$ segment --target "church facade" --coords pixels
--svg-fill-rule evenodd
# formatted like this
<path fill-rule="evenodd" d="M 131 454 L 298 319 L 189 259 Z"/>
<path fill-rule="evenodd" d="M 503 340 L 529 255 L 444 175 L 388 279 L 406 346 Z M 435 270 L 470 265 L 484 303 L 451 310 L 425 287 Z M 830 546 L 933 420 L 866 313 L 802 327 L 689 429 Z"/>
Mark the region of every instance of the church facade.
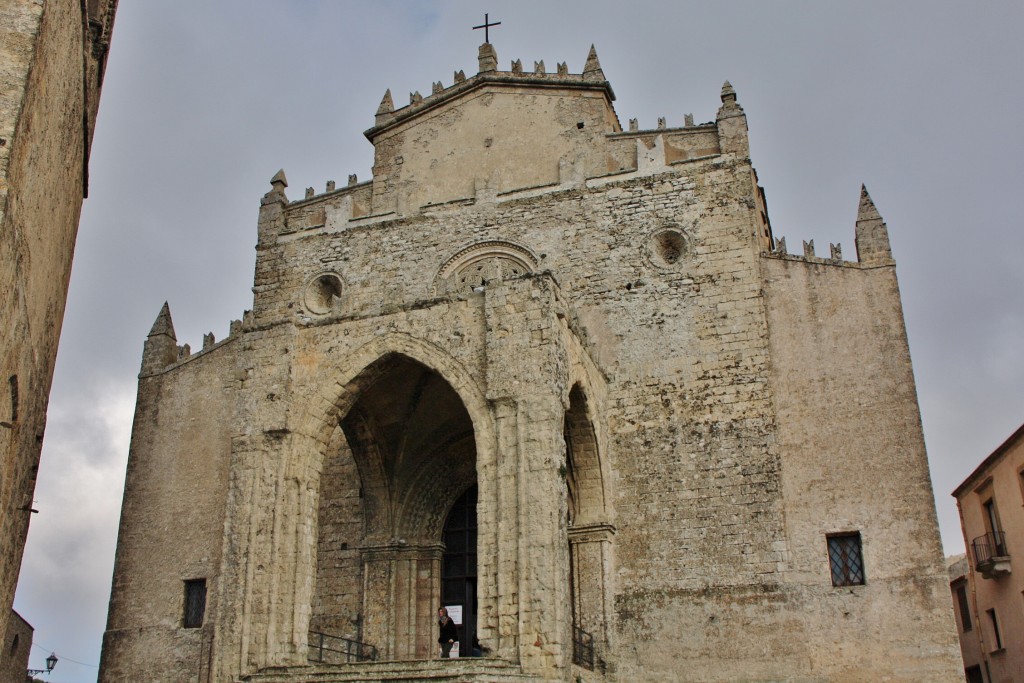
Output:
<path fill-rule="evenodd" d="M 856 256 L 793 254 L 773 235 L 749 152 L 745 114 L 727 82 L 715 122 L 623 129 L 594 49 L 578 75 L 565 67 L 499 70 L 495 49 L 486 42 L 479 50 L 479 70 L 396 108 L 388 91 L 366 136 L 376 149 L 372 178 L 289 199 L 281 171 L 260 203 L 253 306 L 220 342 L 208 334 L 199 352 L 178 344 L 166 304 L 145 342 L 100 681 L 129 681 L 145 670 L 166 681 L 459 680 L 497 681 L 962 681 L 962 677 L 897 281 L 885 224 L 863 188 L 855 228 Z M 459 661 L 438 661 L 437 609 L 446 605 L 460 622 Z"/>

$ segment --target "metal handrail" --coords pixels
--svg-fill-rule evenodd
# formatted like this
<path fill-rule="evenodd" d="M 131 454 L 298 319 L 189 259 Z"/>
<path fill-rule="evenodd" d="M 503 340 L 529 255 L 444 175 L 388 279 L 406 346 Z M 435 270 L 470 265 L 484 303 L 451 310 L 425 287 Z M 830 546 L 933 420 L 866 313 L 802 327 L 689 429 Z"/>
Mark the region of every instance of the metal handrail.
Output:
<path fill-rule="evenodd" d="M 983 565 L 990 562 L 996 557 L 1005 557 L 1009 555 L 1006 546 L 1005 532 L 1000 531 L 988 532 L 982 536 L 975 538 L 972 542 L 972 548 L 975 559 L 975 568 L 978 569 Z"/>
<path fill-rule="evenodd" d="M 376 661 L 378 656 L 376 647 L 357 640 L 318 631 L 309 631 L 307 660 L 314 663 L 333 664 L 369 661 Z"/>
<path fill-rule="evenodd" d="M 593 635 L 578 626 L 573 624 L 573 663 L 589 670 L 594 670 L 594 640 Z"/>

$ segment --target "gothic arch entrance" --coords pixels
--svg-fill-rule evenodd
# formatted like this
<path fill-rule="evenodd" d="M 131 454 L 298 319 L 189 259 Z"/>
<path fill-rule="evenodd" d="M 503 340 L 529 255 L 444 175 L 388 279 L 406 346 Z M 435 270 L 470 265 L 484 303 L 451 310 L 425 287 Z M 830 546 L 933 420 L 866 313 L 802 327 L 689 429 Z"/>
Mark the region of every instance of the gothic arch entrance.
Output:
<path fill-rule="evenodd" d="M 377 647 L 378 657 L 390 659 L 424 659 L 436 656 L 436 608 L 442 592 L 443 535 L 445 519 L 458 500 L 476 486 L 476 449 L 473 423 L 460 396 L 438 372 L 407 356 L 391 353 L 372 363 L 345 388 L 356 396 L 334 431 L 320 477 L 316 574 L 310 617 L 310 632 L 353 639 Z"/>
<path fill-rule="evenodd" d="M 473 485 L 457 500 L 449 512 L 444 527 L 443 539 L 445 546 L 442 567 L 441 603 L 451 611 L 456 607 L 459 618 L 459 657 L 474 656 L 473 644 L 476 640 L 478 607 L 477 596 L 477 486 Z"/>

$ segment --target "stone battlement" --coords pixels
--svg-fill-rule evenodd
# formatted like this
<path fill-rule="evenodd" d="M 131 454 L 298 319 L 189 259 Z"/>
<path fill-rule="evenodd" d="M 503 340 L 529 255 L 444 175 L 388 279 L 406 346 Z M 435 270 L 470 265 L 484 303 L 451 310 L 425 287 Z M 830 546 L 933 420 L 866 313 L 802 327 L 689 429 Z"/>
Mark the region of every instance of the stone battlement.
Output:
<path fill-rule="evenodd" d="M 280 203 L 286 207 L 286 219 L 279 235 L 359 220 L 363 224 L 418 214 L 422 208 L 487 196 L 506 197 L 516 193 L 581 185 L 594 179 L 631 173 L 650 174 L 655 169 L 726 153 L 749 157 L 745 116 L 728 81 L 721 90 L 722 104 L 714 121 L 696 125 L 692 114 L 684 115 L 682 125 L 669 126 L 667 117 L 659 117 L 656 127 L 641 130 L 638 119 L 630 119 L 628 131 L 623 129 L 613 105 L 615 98 L 592 45 L 582 73 L 570 74 L 564 61 L 550 74 L 541 60 L 534 63 L 533 71 L 525 71 L 520 60 L 512 61 L 511 71 L 498 71 L 496 49 L 486 42 L 480 49 L 478 74 L 469 77 L 456 70 L 452 86 L 435 81 L 428 96 L 413 91 L 408 105 L 396 108 L 390 88 L 386 92 L 375 115 L 375 125 L 363 133 L 376 149 L 372 180 L 360 183 L 353 173 L 345 189 L 328 180 L 323 194 L 307 187 L 301 200 L 289 201 L 283 192 L 287 184 L 282 170 L 272 181 L 273 189 L 263 198 L 263 204 Z"/>
<path fill-rule="evenodd" d="M 862 184 L 860 201 L 855 231 L 855 242 L 857 253 L 857 261 L 844 261 L 840 243 L 830 244 L 830 254 L 828 258 L 818 257 L 815 252 L 814 240 L 803 241 L 803 254 L 792 254 L 788 252 L 785 237 L 780 237 L 775 240 L 772 249 L 762 252 L 762 256 L 790 261 L 859 268 L 870 268 L 895 265 L 892 255 L 886 226 L 864 186 Z"/>
<path fill-rule="evenodd" d="M 453 85 L 446 87 L 439 81 L 433 82 L 430 95 L 422 96 L 419 91 L 411 92 L 409 105 L 395 109 L 390 89 L 386 92 L 376 113 L 375 125 L 363 134 L 372 142 L 378 133 L 407 118 L 414 116 L 485 84 L 566 88 L 585 88 L 605 91 L 610 102 L 615 100 L 614 93 L 601 68 L 595 48 L 591 46 L 583 72 L 579 74 L 569 74 L 566 62 L 558 62 L 555 73 L 547 73 L 543 59 L 534 63 L 533 72 L 524 71 L 521 60 L 512 60 L 510 71 L 497 71 L 497 54 L 492 44 L 486 43 L 480 46 L 479 61 L 479 73 L 467 78 L 463 70 L 454 71 Z"/>

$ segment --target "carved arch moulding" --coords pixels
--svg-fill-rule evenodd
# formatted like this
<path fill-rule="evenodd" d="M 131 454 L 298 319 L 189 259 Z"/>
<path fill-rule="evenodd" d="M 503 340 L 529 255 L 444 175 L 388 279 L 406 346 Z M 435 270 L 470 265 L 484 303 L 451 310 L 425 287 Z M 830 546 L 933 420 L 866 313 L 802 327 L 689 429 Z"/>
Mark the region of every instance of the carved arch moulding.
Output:
<path fill-rule="evenodd" d="M 536 270 L 539 261 L 532 251 L 521 245 L 506 240 L 488 240 L 466 246 L 448 258 L 438 271 L 433 283 L 433 293 L 441 295 L 465 296 L 492 280 L 523 276 L 532 273 Z"/>

